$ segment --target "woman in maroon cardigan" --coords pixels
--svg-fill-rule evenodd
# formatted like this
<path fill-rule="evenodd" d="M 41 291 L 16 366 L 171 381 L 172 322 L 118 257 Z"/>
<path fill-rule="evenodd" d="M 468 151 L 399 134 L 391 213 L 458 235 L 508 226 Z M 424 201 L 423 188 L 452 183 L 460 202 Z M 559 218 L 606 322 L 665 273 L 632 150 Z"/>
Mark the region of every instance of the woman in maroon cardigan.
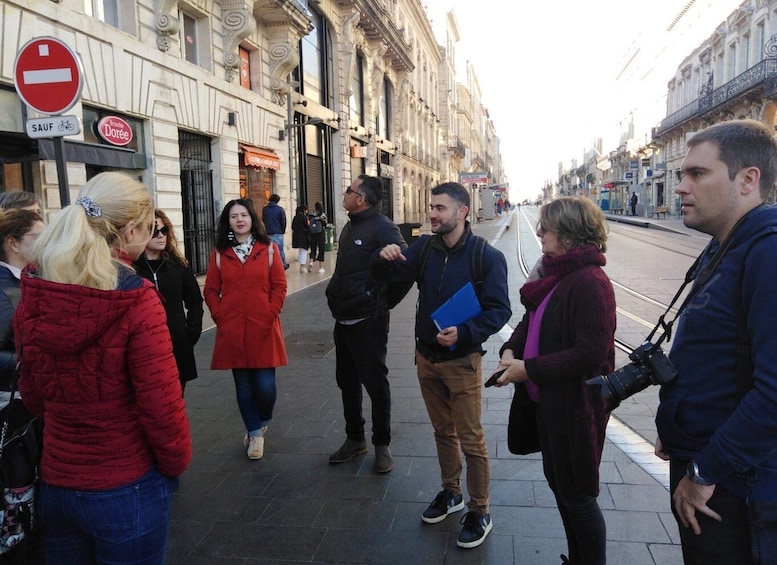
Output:
<path fill-rule="evenodd" d="M 586 386 L 585 381 L 594 376 L 610 373 L 614 367 L 614 334 L 616 323 L 616 307 L 612 285 L 601 267 L 605 264 L 607 230 L 605 217 L 590 199 L 579 197 L 562 197 L 541 208 L 537 232 L 541 240 L 543 255 L 539 278 L 527 281 L 521 290 L 521 301 L 528 310 L 510 338 L 502 347 L 500 365 L 507 370 L 497 382 L 498 387 L 514 381 L 516 388 L 525 387 L 530 398 L 537 403 L 537 426 L 545 476 L 555 496 L 567 536 L 569 557 L 561 555 L 564 562 L 589 565 L 605 564 L 606 558 L 606 526 L 596 499 L 599 493 L 599 469 L 608 415 L 598 389 Z"/>

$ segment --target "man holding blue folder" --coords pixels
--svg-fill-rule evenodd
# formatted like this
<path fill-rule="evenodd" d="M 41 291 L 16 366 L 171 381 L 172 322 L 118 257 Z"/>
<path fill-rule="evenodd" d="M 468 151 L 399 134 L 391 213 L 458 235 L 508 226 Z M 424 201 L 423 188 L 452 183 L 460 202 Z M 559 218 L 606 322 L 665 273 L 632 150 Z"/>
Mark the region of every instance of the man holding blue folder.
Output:
<path fill-rule="evenodd" d="M 482 361 L 482 343 L 503 327 L 511 315 L 508 291 L 506 262 L 502 253 L 472 234 L 467 218 L 470 205 L 468 190 L 460 184 L 450 182 L 432 188 L 429 218 L 433 235 L 422 237 L 403 251 L 398 245 L 388 244 L 379 253 L 380 260 L 373 265 L 373 275 L 390 278 L 392 285 L 416 281 L 419 289 L 416 325 L 416 364 L 421 391 L 434 429 L 443 489 L 422 514 L 423 522 L 436 523 L 464 508 L 461 485 L 462 451 L 467 461 L 467 488 L 470 498 L 457 543 L 458 547 L 471 548 L 481 545 L 492 528 L 489 510 L 489 457 L 481 421 Z M 482 267 L 475 274 L 473 266 L 482 261 Z"/>

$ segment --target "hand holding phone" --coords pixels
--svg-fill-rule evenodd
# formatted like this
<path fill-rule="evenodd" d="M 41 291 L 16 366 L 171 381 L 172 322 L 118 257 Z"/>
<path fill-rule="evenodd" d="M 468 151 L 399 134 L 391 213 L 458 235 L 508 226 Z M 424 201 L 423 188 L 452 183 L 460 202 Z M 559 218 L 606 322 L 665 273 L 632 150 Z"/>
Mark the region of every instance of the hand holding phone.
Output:
<path fill-rule="evenodd" d="M 502 376 L 507 369 L 506 368 L 497 371 L 485 382 L 484 386 L 486 387 L 490 387 L 495 385 L 497 380 Z"/>

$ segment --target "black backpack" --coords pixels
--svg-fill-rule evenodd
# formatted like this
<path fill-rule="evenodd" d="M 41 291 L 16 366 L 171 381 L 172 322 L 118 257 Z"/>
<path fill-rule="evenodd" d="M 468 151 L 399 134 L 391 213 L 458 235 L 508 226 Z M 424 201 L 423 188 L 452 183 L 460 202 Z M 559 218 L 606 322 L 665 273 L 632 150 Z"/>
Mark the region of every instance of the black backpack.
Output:
<path fill-rule="evenodd" d="M 323 230 L 323 225 L 321 216 L 315 215 L 310 217 L 309 230 L 311 234 L 320 234 Z"/>

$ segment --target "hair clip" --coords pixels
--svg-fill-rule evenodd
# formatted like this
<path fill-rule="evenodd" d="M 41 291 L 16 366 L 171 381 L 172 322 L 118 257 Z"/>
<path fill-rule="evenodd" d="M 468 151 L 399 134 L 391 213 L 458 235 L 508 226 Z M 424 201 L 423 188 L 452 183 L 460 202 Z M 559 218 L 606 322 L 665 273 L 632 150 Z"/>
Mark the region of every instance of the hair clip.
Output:
<path fill-rule="evenodd" d="M 87 216 L 91 218 L 96 218 L 101 216 L 102 211 L 101 209 L 90 196 L 81 196 L 76 200 L 76 204 L 81 205 L 84 209 Z"/>

